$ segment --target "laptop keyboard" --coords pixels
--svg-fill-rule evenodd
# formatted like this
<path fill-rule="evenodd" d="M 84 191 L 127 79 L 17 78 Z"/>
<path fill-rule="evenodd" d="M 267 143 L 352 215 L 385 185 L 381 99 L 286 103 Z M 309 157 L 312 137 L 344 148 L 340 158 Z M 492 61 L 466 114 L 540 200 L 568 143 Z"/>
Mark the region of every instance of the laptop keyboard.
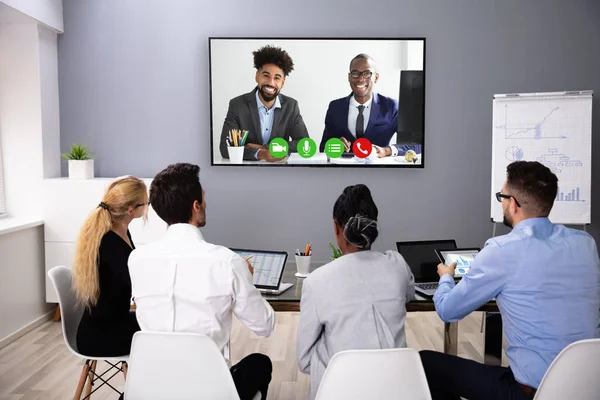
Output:
<path fill-rule="evenodd" d="M 437 289 L 438 285 L 438 283 L 418 283 L 415 285 L 424 290 L 426 290 Z"/>

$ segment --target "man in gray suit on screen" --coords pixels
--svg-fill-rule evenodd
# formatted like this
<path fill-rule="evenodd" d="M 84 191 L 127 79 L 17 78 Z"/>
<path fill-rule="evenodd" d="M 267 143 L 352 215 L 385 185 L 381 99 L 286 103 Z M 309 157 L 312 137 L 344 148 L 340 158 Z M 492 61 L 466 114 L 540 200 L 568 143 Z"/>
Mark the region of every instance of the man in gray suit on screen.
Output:
<path fill-rule="evenodd" d="M 267 45 L 253 52 L 254 60 L 254 65 L 257 70 L 255 78 L 257 86 L 253 91 L 230 100 L 228 110 L 221 134 L 220 143 L 220 152 L 223 158 L 229 158 L 227 147 L 227 139 L 231 129 L 248 130 L 244 153 L 244 160 L 263 160 L 272 162 L 281 160 L 272 156 L 268 150 L 269 142 L 275 138 L 283 138 L 289 142 L 289 148 L 291 152 L 295 152 L 300 139 L 308 137 L 308 133 L 299 110 L 297 101 L 290 97 L 280 94 L 287 77 L 294 67 L 293 61 L 287 52 L 278 47 Z"/>

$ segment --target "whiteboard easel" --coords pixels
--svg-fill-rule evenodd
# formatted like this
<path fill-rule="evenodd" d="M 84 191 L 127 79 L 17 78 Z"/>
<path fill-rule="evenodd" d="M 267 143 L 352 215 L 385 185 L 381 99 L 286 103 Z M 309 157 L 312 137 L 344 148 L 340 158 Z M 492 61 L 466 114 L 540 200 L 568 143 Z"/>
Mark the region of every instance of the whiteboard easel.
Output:
<path fill-rule="evenodd" d="M 491 214 L 492 222 L 502 222 L 503 218 L 501 204 L 496 201 L 494 194 L 500 190 L 506 177 L 506 166 L 512 162 L 518 160 L 537 161 L 547 166 L 557 175 L 559 188 L 552 211 L 549 217 L 553 223 L 584 225 L 591 223 L 591 189 L 592 91 L 570 91 L 565 92 L 508 94 L 496 94 L 493 100 Z"/>

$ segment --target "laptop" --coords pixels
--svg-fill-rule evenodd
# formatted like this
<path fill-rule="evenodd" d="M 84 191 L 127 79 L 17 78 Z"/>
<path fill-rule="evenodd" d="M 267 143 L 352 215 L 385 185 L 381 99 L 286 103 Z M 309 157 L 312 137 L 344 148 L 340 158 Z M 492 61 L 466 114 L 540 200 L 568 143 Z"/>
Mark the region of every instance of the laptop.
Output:
<path fill-rule="evenodd" d="M 437 249 L 435 251 L 441 263 L 449 265 L 456 261 L 457 264 L 454 277 L 456 281 L 461 278 L 470 271 L 471 264 L 474 260 L 475 256 L 480 252 L 480 248 L 462 248 L 460 249 L 449 250 Z"/>
<path fill-rule="evenodd" d="M 284 270 L 288 256 L 288 252 L 280 251 L 250 250 L 232 248 L 231 250 L 243 258 L 252 257 L 249 261 L 254 266 L 253 282 L 256 288 L 262 293 L 273 295 L 279 295 L 293 286 L 293 283 L 281 283 Z"/>
<path fill-rule="evenodd" d="M 411 269 L 415 280 L 415 291 L 422 295 L 433 296 L 437 288 L 439 279 L 437 272 L 437 266 L 440 262 L 436 254 L 436 249 L 441 250 L 450 250 L 458 248 L 454 239 L 446 239 L 444 240 L 414 241 L 396 242 L 398 251 L 403 257 Z"/>

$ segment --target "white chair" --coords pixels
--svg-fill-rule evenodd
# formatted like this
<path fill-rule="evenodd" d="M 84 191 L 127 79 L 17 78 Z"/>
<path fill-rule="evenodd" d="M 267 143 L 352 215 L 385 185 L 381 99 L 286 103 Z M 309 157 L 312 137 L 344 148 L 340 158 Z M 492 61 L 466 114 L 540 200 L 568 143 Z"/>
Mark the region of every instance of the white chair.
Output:
<path fill-rule="evenodd" d="M 55 266 L 48 273 L 50 279 L 57 293 L 61 314 L 61 318 L 63 337 L 68 349 L 76 356 L 85 360 L 74 398 L 76 400 L 80 400 L 84 386 L 87 383 L 86 391 L 84 399 L 89 399 L 93 393 L 105 384 L 118 393 L 122 393 L 108 382 L 121 371 L 126 377 L 128 355 L 107 358 L 97 357 L 92 357 L 81 354 L 78 350 L 76 340 L 77 330 L 84 310 L 82 306 L 78 305 L 75 294 L 72 289 L 72 274 L 70 269 L 64 266 Z M 96 374 L 96 369 L 97 361 L 104 361 L 111 366 L 100 375 Z M 92 391 L 92 387 L 98 381 L 102 382 Z M 108 378 L 104 377 L 109 373 L 113 373 Z"/>
<path fill-rule="evenodd" d="M 231 374 L 223 356 L 212 339 L 205 335 L 193 333 L 154 332 L 142 331 L 135 334 L 133 340 L 124 397 L 125 400 L 167 400 L 171 399 L 184 400 L 212 399 L 219 400 L 240 400 L 238 395 Z M 260 392 L 255 398 L 260 399 Z"/>
<path fill-rule="evenodd" d="M 335 400 L 342 399 L 346 400 L 371 399 L 385 400 L 390 399 L 432 400 L 424 371 L 418 352 L 410 348 L 403 348 L 399 349 L 369 350 L 357 350 L 343 351 L 335 354 L 329 363 L 318 390 L 316 400 Z"/>
<path fill-rule="evenodd" d="M 563 349 L 551 364 L 543 378 L 534 399 L 539 400 L 561 399 L 576 400 L 592 400 L 600 398 L 600 339 L 590 339 L 574 342 Z"/>

